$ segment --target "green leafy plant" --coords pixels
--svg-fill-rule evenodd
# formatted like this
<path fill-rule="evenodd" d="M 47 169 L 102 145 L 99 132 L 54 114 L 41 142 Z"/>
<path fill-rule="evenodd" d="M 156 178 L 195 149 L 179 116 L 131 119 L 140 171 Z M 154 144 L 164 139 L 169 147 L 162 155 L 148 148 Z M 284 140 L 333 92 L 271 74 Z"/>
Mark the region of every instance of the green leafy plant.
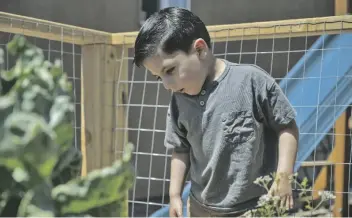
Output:
<path fill-rule="evenodd" d="M 23 36 L 15 36 L 7 46 L 8 53 L 16 58 L 15 65 L 9 70 L 1 70 L 0 97 L 0 173 L 1 177 L 0 188 L 0 214 L 4 216 L 44 216 L 48 217 L 61 216 L 127 216 L 125 199 L 127 191 L 133 184 L 134 177 L 130 162 L 133 146 L 129 144 L 126 148 L 122 160 L 115 162 L 112 166 L 89 173 L 86 177 L 80 177 L 81 155 L 78 149 L 73 147 L 73 136 L 74 104 L 72 96 L 72 87 L 61 67 L 61 62 L 57 61 L 53 64 L 45 60 L 42 50 L 29 42 Z M 3 51 L 0 49 L 0 66 L 3 62 Z"/>
<path fill-rule="evenodd" d="M 292 175 L 289 177 L 291 184 L 295 185 L 300 191 L 296 200 L 298 202 L 304 202 L 304 209 L 309 216 L 320 208 L 324 202 L 329 201 L 336 198 L 331 192 L 325 191 L 320 191 L 319 194 L 320 198 L 318 203 L 314 207 L 313 204 L 312 197 L 309 193 L 313 192 L 312 191 L 308 184 L 308 180 L 305 176 L 301 182 L 298 181 L 297 174 Z M 280 217 L 289 216 L 289 212 L 288 208 L 279 206 L 280 196 L 271 196 L 268 194 L 264 194 L 266 195 L 261 196 L 258 202 L 258 206 L 257 208 L 246 213 L 246 216 L 265 217 Z M 254 182 L 254 183 L 264 188 L 269 193 L 270 186 L 274 179 L 280 179 L 280 176 L 273 173 L 274 174 L 258 177 Z M 295 216 L 302 216 L 304 215 L 299 213 Z"/>

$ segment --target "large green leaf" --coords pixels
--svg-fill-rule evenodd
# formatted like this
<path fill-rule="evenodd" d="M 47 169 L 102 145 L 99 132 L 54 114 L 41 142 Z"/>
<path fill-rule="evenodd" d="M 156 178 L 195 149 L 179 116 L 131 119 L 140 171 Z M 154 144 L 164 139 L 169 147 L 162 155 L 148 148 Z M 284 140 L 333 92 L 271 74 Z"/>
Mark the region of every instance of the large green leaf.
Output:
<path fill-rule="evenodd" d="M 16 102 L 16 97 L 15 93 L 11 93 L 5 96 L 0 96 L 0 141 L 4 136 L 5 132 L 4 127 L 4 123 L 8 116 L 13 112 L 13 108 Z"/>
<path fill-rule="evenodd" d="M 61 154 L 67 150 L 72 144 L 73 134 L 74 130 L 72 126 L 73 114 L 74 106 L 69 87 L 69 82 L 58 64 L 53 65 L 49 62 L 45 61 L 42 50 L 34 46 L 27 41 L 23 37 L 15 36 L 13 40 L 7 46 L 10 54 L 18 56 L 15 66 L 11 69 L 1 73 L 1 77 L 6 80 L 11 80 L 15 79 L 15 83 L 8 94 L 0 97 L 0 120 L 3 120 L 4 125 L 0 125 L 0 164 L 12 169 L 20 168 L 25 171 L 24 162 L 39 170 L 38 174 L 43 178 L 49 178 Z"/>
<path fill-rule="evenodd" d="M 12 172 L 8 169 L 2 166 L 0 166 L 0 173 L 1 177 L 0 184 L 0 192 L 6 189 L 10 189 L 14 184 L 15 182 L 13 178 L 12 177 Z"/>
<path fill-rule="evenodd" d="M 11 189 L 14 187 L 15 183 L 14 179 L 12 177 L 11 171 L 6 168 L 2 166 L 0 166 L 0 173 L 1 177 L 0 184 L 0 214 L 1 214 L 3 209 L 6 205 L 8 201 L 11 196 Z"/>
<path fill-rule="evenodd" d="M 86 177 L 73 180 L 65 184 L 57 186 L 53 189 L 52 194 L 53 198 L 58 202 L 61 214 L 73 214 L 80 213 L 118 201 L 124 201 L 126 196 L 127 191 L 133 184 L 134 177 L 132 168 L 131 167 L 130 160 L 132 149 L 130 144 L 126 149 L 126 154 L 123 159 L 124 160 L 117 161 L 110 167 L 105 168 L 91 172 Z M 123 210 L 117 213 L 126 214 Z"/>
<path fill-rule="evenodd" d="M 11 41 L 7 44 L 7 48 L 8 52 L 12 55 L 16 55 L 20 52 L 24 52 L 25 48 L 29 45 L 28 41 L 22 36 L 18 35 L 15 35 Z"/>
<path fill-rule="evenodd" d="M 76 148 L 72 146 L 70 148 L 61 155 L 53 171 L 52 177 L 52 181 L 54 185 L 64 184 L 71 180 L 80 176 L 81 170 L 81 163 L 82 157 L 80 151 Z"/>
<path fill-rule="evenodd" d="M 38 185 L 32 189 L 26 192 L 26 193 L 23 198 L 19 207 L 18 214 L 19 217 L 53 217 L 57 214 L 56 210 L 55 203 L 51 197 L 51 185 L 48 183 L 43 183 L 39 185 Z"/>
<path fill-rule="evenodd" d="M 18 113 L 13 113 L 6 119 L 4 127 L 5 133 L 3 139 L 0 143 L 0 164 L 4 165 L 9 168 L 12 169 L 19 167 L 23 168 L 23 160 L 34 166 L 38 169 L 40 175 L 45 178 L 50 176 L 51 172 L 57 161 L 58 157 L 57 153 L 60 148 L 50 139 L 56 137 L 54 132 L 49 127 L 43 118 L 35 114 L 30 113 L 16 112 Z"/>

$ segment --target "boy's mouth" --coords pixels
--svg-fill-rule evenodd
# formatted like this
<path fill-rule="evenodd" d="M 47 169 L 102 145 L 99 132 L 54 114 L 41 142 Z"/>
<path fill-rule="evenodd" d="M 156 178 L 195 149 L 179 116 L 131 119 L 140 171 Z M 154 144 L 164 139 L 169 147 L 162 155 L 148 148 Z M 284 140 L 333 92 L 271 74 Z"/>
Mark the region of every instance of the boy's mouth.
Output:
<path fill-rule="evenodd" d="M 183 88 L 178 91 L 178 92 L 183 93 L 184 92 L 184 88 Z"/>

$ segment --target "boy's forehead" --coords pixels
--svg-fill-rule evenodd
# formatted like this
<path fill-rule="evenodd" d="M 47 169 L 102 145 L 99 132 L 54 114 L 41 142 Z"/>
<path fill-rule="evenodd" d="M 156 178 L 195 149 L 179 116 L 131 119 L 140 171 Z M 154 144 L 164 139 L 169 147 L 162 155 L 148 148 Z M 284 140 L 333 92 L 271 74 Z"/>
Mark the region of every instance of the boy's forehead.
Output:
<path fill-rule="evenodd" d="M 143 65 L 148 69 L 155 73 L 161 72 L 164 67 L 167 67 L 175 62 L 177 58 L 178 54 L 176 53 L 171 54 L 167 54 L 163 52 L 157 52 L 144 60 Z"/>
<path fill-rule="evenodd" d="M 160 72 L 164 64 L 164 59 L 159 55 L 156 54 L 146 58 L 143 63 L 144 66 L 154 74 Z"/>

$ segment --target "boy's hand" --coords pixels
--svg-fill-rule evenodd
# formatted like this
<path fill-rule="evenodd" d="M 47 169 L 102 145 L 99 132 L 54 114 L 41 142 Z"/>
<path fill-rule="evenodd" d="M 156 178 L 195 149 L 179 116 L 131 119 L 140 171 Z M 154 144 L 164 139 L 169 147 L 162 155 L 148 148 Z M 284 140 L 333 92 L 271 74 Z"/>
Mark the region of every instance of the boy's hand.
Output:
<path fill-rule="evenodd" d="M 268 194 L 272 196 L 278 196 L 281 198 L 280 199 L 279 203 L 281 208 L 292 209 L 294 205 L 292 193 L 292 189 L 290 180 L 288 176 L 287 175 L 283 176 L 284 175 L 279 175 L 275 180 L 270 189 Z"/>
<path fill-rule="evenodd" d="M 171 197 L 170 200 L 170 206 L 169 213 L 170 217 L 182 217 L 183 212 L 182 214 L 183 209 L 182 205 L 182 201 L 181 197 Z"/>

